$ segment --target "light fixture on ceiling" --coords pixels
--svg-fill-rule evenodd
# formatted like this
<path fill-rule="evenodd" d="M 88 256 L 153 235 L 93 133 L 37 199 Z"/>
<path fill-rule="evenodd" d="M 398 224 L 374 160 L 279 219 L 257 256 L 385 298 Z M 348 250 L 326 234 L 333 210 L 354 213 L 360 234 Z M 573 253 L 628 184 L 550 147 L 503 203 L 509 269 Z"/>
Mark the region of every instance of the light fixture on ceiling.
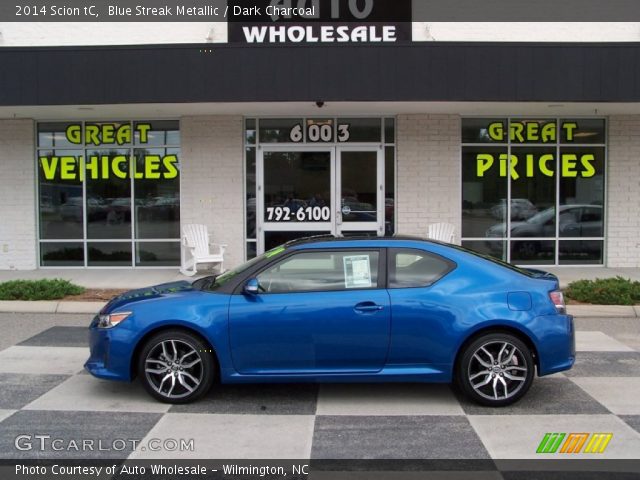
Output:
<path fill-rule="evenodd" d="M 435 41 L 435 39 L 433 35 L 432 34 L 431 29 L 428 23 L 426 24 L 425 25 L 425 40 L 430 41 Z"/>
<path fill-rule="evenodd" d="M 208 32 L 207 36 L 205 38 L 206 42 L 211 43 L 212 43 L 214 38 L 215 30 L 213 27 L 211 27 Z"/>

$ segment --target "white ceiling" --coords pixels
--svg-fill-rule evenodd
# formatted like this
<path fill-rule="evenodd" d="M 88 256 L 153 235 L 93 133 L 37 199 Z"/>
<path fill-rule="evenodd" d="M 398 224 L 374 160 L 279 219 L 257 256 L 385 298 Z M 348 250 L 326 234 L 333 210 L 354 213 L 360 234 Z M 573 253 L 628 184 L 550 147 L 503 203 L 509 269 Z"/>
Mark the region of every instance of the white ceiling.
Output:
<path fill-rule="evenodd" d="M 323 108 L 318 108 L 314 102 L 273 102 L 269 103 L 203 103 L 181 104 L 147 104 L 38 106 L 0 106 L 0 119 L 25 118 L 41 120 L 140 118 L 178 118 L 183 116 L 224 115 L 230 114 L 247 116 L 286 115 L 324 116 L 341 115 L 388 115 L 430 113 L 442 113 L 466 115 L 544 115 L 548 116 L 591 115 L 640 114 L 640 103 L 581 103 L 481 102 L 327 102 Z"/>

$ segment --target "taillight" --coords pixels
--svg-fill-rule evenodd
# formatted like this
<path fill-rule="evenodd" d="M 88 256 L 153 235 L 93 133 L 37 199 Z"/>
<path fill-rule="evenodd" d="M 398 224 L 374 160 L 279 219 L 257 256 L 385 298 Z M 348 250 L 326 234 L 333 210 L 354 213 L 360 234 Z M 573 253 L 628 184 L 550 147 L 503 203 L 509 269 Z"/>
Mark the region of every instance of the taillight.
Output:
<path fill-rule="evenodd" d="M 566 314 L 566 308 L 563 293 L 558 290 L 549 292 L 549 296 L 551 300 L 556 308 L 557 312 L 561 314 Z"/>

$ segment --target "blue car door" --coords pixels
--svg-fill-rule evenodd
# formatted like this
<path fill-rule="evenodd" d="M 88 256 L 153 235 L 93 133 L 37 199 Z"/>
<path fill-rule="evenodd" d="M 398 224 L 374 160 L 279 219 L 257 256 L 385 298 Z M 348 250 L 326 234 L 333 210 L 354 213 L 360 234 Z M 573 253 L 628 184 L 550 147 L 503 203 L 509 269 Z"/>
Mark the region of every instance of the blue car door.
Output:
<path fill-rule="evenodd" d="M 383 369 L 386 360 L 390 338 L 390 299 L 378 273 L 381 269 L 381 252 L 377 250 L 312 251 L 306 250 L 291 255 L 256 276 L 262 291 L 257 295 L 239 294 L 232 296 L 229 313 L 229 335 L 233 362 L 236 370 L 244 374 L 316 374 L 346 372 L 374 372 Z"/>

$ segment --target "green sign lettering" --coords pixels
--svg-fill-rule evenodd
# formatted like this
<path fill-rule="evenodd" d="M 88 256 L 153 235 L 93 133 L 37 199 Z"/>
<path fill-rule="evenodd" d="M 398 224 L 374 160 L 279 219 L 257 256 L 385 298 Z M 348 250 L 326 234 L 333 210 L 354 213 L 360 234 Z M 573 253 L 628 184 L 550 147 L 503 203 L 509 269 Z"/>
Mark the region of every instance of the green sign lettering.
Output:
<path fill-rule="evenodd" d="M 523 143 L 527 142 L 534 143 L 553 143 L 557 141 L 558 137 L 558 128 L 555 121 L 543 123 L 535 121 L 511 121 L 509 129 L 509 141 L 516 143 Z M 495 122 L 488 125 L 487 129 L 487 133 L 490 139 L 496 142 L 506 142 L 504 124 L 501 122 Z M 563 122 L 560 127 L 565 132 L 567 141 L 570 142 L 574 141 L 574 132 L 578 127 L 577 123 L 573 122 Z"/>
<path fill-rule="evenodd" d="M 484 177 L 491 172 L 497 161 L 498 168 L 498 177 L 505 177 L 509 175 L 514 181 L 522 177 L 532 178 L 538 173 L 548 177 L 554 177 L 556 158 L 554 154 L 550 153 L 540 155 L 528 154 L 521 158 L 513 154 L 509 155 L 504 153 L 497 156 L 487 153 L 478 153 L 476 157 L 476 177 Z M 585 154 L 579 155 L 572 153 L 563 153 L 560 157 L 560 171 L 562 177 L 574 177 L 591 178 L 597 173 L 593 164 L 596 160 L 594 154 Z"/>
<path fill-rule="evenodd" d="M 107 180 L 111 178 L 125 179 L 129 178 L 150 180 L 171 179 L 178 177 L 178 157 L 174 154 L 162 156 L 156 155 L 148 155 L 143 158 L 142 168 L 138 170 L 138 163 L 135 157 L 130 158 L 124 155 L 92 155 L 87 158 L 80 156 L 76 157 L 72 156 L 43 156 L 39 158 L 45 180 L 54 180 L 58 178 L 62 180 L 78 180 L 82 181 L 86 178 L 93 180 Z"/>
<path fill-rule="evenodd" d="M 82 135 L 84 134 L 84 144 L 98 146 L 105 144 L 116 144 L 120 145 L 132 143 L 134 134 L 139 133 L 139 141 L 142 145 L 148 143 L 148 135 L 151 128 L 151 124 L 145 123 L 137 123 L 133 129 L 129 123 L 120 124 L 114 123 L 103 123 L 99 124 L 85 124 L 84 131 L 81 124 L 72 124 L 67 127 L 65 133 L 67 139 L 71 144 L 80 145 L 82 142 Z"/>

